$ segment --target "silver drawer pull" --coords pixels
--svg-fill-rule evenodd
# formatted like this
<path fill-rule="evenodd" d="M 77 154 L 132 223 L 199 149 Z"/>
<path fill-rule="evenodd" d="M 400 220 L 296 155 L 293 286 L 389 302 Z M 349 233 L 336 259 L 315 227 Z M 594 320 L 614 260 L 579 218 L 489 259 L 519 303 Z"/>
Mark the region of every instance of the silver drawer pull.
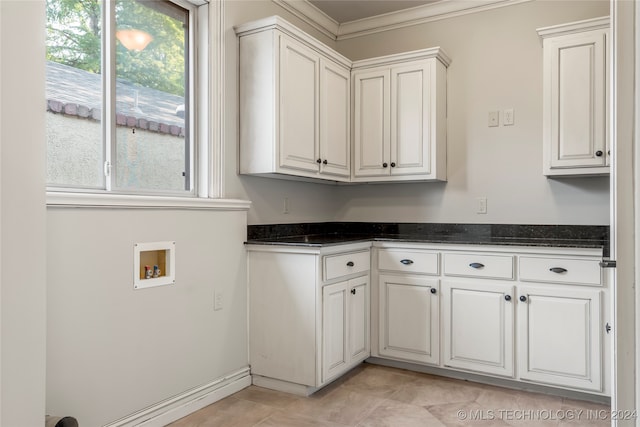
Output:
<path fill-rule="evenodd" d="M 345 264 L 349 267 L 353 267 L 355 265 L 353 261 L 350 261 Z"/>
<path fill-rule="evenodd" d="M 554 268 L 550 268 L 549 271 L 559 274 L 566 273 L 568 270 L 564 268 L 560 267 L 552 267 Z"/>
<path fill-rule="evenodd" d="M 475 262 L 469 264 L 469 266 L 475 269 L 481 269 L 485 267 L 484 264 Z"/>
<path fill-rule="evenodd" d="M 399 261 L 404 265 L 409 265 L 413 264 L 413 260 L 409 259 L 403 259 Z"/>

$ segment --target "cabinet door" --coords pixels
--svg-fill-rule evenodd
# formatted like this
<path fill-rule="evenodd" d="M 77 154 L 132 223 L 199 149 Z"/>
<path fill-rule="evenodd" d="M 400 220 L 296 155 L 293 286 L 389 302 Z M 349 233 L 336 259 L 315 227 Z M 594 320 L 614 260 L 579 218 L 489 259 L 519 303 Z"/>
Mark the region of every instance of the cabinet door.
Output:
<path fill-rule="evenodd" d="M 555 286 L 523 286 L 519 288 L 518 314 L 519 360 L 519 375 L 521 379 L 556 385 L 595 391 L 602 391 L 601 291 L 576 287 Z"/>
<path fill-rule="evenodd" d="M 281 36 L 280 43 L 279 117 L 279 166 L 283 168 L 297 169 L 312 172 L 318 172 L 319 168 L 317 161 L 319 157 L 319 116 L 318 112 L 319 98 L 319 56 L 311 50 L 285 36 Z"/>
<path fill-rule="evenodd" d="M 391 175 L 425 175 L 431 173 L 429 121 L 431 117 L 430 86 L 430 71 L 429 62 L 421 61 L 401 67 L 392 67 L 391 72 L 391 106 L 390 171 Z"/>
<path fill-rule="evenodd" d="M 319 159 L 321 159 L 320 171 L 322 174 L 350 178 L 350 71 L 331 61 L 322 58 L 320 65 L 320 154 Z"/>
<path fill-rule="evenodd" d="M 346 281 L 335 284 L 324 286 L 322 292 L 323 296 L 322 307 L 323 323 L 322 338 L 322 381 L 324 382 L 342 372 L 346 367 L 349 361 L 348 332 L 348 325 L 349 283 Z"/>
<path fill-rule="evenodd" d="M 607 93 L 606 38 L 607 30 L 598 30 L 546 39 L 544 48 L 545 68 L 545 142 L 549 147 L 550 169 L 593 167 L 604 167 L 607 163 Z"/>
<path fill-rule="evenodd" d="M 372 177 L 389 175 L 390 132 L 389 127 L 390 101 L 390 72 L 388 68 L 384 68 L 361 72 L 353 73 L 354 90 L 354 177 Z"/>
<path fill-rule="evenodd" d="M 381 275 L 379 279 L 379 292 L 380 310 L 379 351 L 380 355 L 422 363 L 439 364 L 439 309 L 438 280 L 407 276 Z"/>
<path fill-rule="evenodd" d="M 461 281 L 442 281 L 444 332 L 444 362 L 445 366 L 487 373 L 509 377 L 513 377 L 514 369 L 513 357 L 514 353 L 514 285 L 499 283 L 494 281 L 478 279 Z"/>
<path fill-rule="evenodd" d="M 369 326 L 370 319 L 369 286 L 369 277 L 365 276 L 360 278 L 349 280 L 349 334 L 348 338 L 350 363 L 358 360 L 363 360 L 370 355 Z"/>

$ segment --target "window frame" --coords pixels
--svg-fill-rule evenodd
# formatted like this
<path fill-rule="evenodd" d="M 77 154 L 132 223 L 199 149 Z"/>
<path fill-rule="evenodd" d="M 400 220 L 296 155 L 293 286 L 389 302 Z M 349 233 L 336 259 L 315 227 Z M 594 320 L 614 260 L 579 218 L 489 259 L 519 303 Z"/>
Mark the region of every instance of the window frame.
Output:
<path fill-rule="evenodd" d="M 129 190 L 113 189 L 114 173 L 105 178 L 105 189 L 92 189 L 63 186 L 47 186 L 47 206 L 104 207 L 179 207 L 196 208 L 248 209 L 248 202 L 240 200 L 227 200 L 216 205 L 215 200 L 224 198 L 223 183 L 224 170 L 223 135 L 223 111 L 221 107 L 224 94 L 224 72 L 223 53 L 224 45 L 223 0 L 170 0 L 180 6 L 190 9 L 190 78 L 193 83 L 189 85 L 191 107 L 190 130 L 192 136 L 191 175 L 191 190 L 175 192 L 164 190 Z M 103 17 L 110 14 L 111 24 L 104 27 L 112 30 L 103 37 L 103 55 L 111 54 L 111 73 L 103 73 L 103 80 L 108 75 L 115 75 L 115 35 L 112 31 L 115 27 L 115 13 L 107 14 L 108 8 L 114 8 L 114 0 L 104 0 Z M 111 168 L 115 167 L 111 155 L 115 153 L 115 127 L 105 124 L 102 131 L 106 159 L 111 159 Z M 110 120 L 115 121 L 115 105 L 103 109 L 103 116 L 110 114 Z M 109 104 L 115 103 L 115 85 L 109 82 L 107 87 L 110 93 Z"/>

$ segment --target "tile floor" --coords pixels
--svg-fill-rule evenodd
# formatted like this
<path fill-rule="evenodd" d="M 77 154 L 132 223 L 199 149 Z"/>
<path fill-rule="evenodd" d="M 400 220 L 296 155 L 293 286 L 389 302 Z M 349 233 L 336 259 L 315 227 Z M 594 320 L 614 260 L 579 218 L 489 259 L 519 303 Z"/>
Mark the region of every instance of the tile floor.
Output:
<path fill-rule="evenodd" d="M 172 427 L 356 427 L 511 426 L 610 426 L 609 406 L 541 394 L 519 391 L 364 363 L 335 382 L 306 398 L 252 386 L 200 410 L 171 424 Z"/>

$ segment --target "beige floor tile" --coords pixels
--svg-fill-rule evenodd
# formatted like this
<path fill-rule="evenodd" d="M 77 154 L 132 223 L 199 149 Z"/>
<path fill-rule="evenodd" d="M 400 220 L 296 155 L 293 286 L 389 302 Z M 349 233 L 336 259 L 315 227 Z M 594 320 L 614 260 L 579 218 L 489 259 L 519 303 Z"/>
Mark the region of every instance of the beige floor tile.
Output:
<path fill-rule="evenodd" d="M 276 409 L 262 404 L 238 399 L 231 396 L 204 408 L 171 424 L 170 427 L 248 427 L 253 426 L 264 420 L 277 411 Z"/>
<path fill-rule="evenodd" d="M 268 389 L 252 385 L 253 386 L 248 387 L 233 395 L 237 399 L 255 402 L 279 409 L 283 409 L 292 403 L 302 398 L 302 397 L 286 393 Z"/>
<path fill-rule="evenodd" d="M 395 400 L 416 405 L 427 406 L 450 403 L 469 402 L 476 400 L 482 391 L 480 387 L 475 384 L 462 381 L 451 380 L 446 378 L 440 378 L 433 376 L 425 376 L 423 377 L 418 377 L 413 381 L 404 385 L 396 392 L 390 395 L 389 398 Z"/>
<path fill-rule="evenodd" d="M 342 386 L 351 390 L 380 397 L 387 397 L 396 392 L 406 385 L 416 381 L 416 375 L 408 375 L 402 371 L 384 367 L 368 365 L 368 366 L 342 383 Z"/>
<path fill-rule="evenodd" d="M 420 406 L 407 404 L 402 402 L 387 400 L 376 407 L 373 412 L 357 425 L 359 427 L 446 427 L 425 408 Z"/>
<path fill-rule="evenodd" d="M 529 409 L 560 409 L 562 405 L 562 398 L 556 396 L 540 393 L 512 389 L 489 385 L 479 385 L 483 390 L 477 400 L 480 404 L 494 405 L 520 409 L 524 408 Z"/>
<path fill-rule="evenodd" d="M 558 425 L 559 421 L 558 415 L 562 406 L 562 399 L 560 398 L 543 394 L 509 389 L 491 386 L 485 386 L 483 391 L 476 401 L 480 406 L 487 410 L 491 410 L 498 414 L 499 418 L 509 425 L 522 427 L 537 426 L 554 427 Z"/>
<path fill-rule="evenodd" d="M 275 414 L 260 423 L 255 427 L 351 427 L 348 425 L 328 421 L 294 415 L 287 414 L 284 412 Z"/>
<path fill-rule="evenodd" d="M 610 426 L 610 408 L 605 405 L 475 383 L 365 363 L 307 398 L 252 386 L 176 422 L 172 427 L 396 427 L 483 426 L 496 427 L 529 427 Z"/>
<path fill-rule="evenodd" d="M 350 425 L 355 425 L 368 416 L 383 399 L 350 390 L 344 387 L 339 387 L 320 399 L 310 399 L 300 400 L 287 407 L 287 413 L 295 415 L 300 415 L 320 420 L 329 421 Z"/>
<path fill-rule="evenodd" d="M 562 409 L 565 414 L 565 418 L 559 423 L 559 427 L 572 426 L 610 426 L 611 422 L 611 414 L 610 407 L 607 405 L 565 398 L 562 403 Z"/>
<path fill-rule="evenodd" d="M 476 402 L 460 402 L 456 403 L 444 404 L 427 407 L 428 411 L 447 427 L 470 426 L 497 427 L 509 426 L 505 422 L 500 419 L 498 414 L 486 410 Z"/>

